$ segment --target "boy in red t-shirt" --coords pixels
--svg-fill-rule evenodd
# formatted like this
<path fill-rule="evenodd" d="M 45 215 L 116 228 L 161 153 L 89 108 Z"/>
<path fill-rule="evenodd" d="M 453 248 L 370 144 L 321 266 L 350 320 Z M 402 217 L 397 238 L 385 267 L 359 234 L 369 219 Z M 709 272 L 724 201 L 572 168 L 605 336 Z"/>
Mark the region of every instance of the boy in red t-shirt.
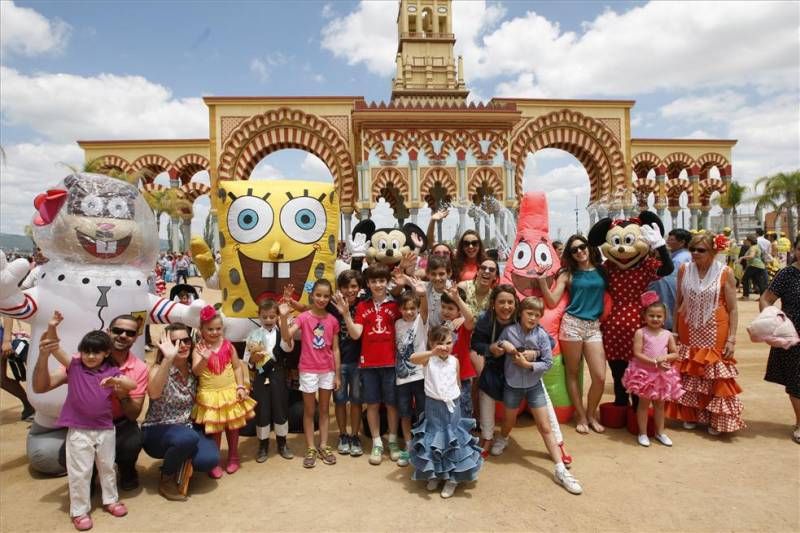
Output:
<path fill-rule="evenodd" d="M 443 325 L 448 325 L 453 330 L 454 336 L 453 353 L 458 358 L 460 370 L 461 389 L 460 406 L 462 418 L 473 418 L 473 412 L 471 392 L 471 380 L 476 377 L 477 373 L 470 359 L 470 344 L 474 321 L 472 313 L 464 300 L 465 296 L 463 289 L 454 286 L 447 289 L 442 293 L 440 314 Z"/>
<path fill-rule="evenodd" d="M 380 434 L 379 408 L 381 403 L 386 404 L 388 422 L 390 459 L 396 462 L 401 453 L 397 441 L 397 434 L 399 422 L 396 406 L 395 365 L 395 322 L 401 315 L 397 303 L 391 300 L 386 292 L 390 276 L 388 269 L 381 265 L 374 265 L 364 271 L 363 276 L 371 293 L 371 300 L 360 302 L 356 307 L 354 319 L 350 314 L 349 307 L 339 293 L 333 300 L 344 319 L 348 332 L 353 339 L 361 339 L 361 356 L 359 365 L 362 385 L 362 401 L 367 404 L 367 420 L 373 440 L 372 450 L 369 459 L 370 464 L 379 465 L 383 458 L 383 445 Z"/>

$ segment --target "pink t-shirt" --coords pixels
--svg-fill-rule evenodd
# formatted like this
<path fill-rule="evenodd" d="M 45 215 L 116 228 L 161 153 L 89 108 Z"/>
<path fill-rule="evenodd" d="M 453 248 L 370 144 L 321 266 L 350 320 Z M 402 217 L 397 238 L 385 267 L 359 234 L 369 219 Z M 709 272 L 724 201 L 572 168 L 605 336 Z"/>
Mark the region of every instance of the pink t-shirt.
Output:
<path fill-rule="evenodd" d="M 149 373 L 147 364 L 143 361 L 129 352 L 127 359 L 123 365 L 118 368 L 121 374 L 133 380 L 137 386 L 128 394 L 132 398 L 141 398 L 146 397 L 149 378 Z M 124 411 L 115 393 L 112 397 L 112 412 L 114 420 L 124 417 Z"/>
<path fill-rule="evenodd" d="M 299 360 L 298 371 L 320 374 L 335 371 L 335 365 L 333 351 L 333 339 L 338 335 L 340 327 L 337 319 L 328 312 L 324 318 L 315 316 L 310 311 L 306 311 L 297 316 L 294 323 L 301 329 L 301 352 Z"/>

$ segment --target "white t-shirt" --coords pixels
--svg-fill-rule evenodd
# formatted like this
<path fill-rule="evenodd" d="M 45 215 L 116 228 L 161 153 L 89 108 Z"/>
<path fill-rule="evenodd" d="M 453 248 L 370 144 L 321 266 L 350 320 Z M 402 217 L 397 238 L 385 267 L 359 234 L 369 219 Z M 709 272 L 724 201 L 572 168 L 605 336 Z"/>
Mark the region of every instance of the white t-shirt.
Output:
<path fill-rule="evenodd" d="M 397 385 L 403 384 L 423 379 L 423 367 L 410 362 L 410 358 L 413 353 L 426 350 L 427 329 L 419 313 L 413 322 L 408 322 L 401 318 L 395 322 L 395 333 L 396 355 L 395 364 Z"/>

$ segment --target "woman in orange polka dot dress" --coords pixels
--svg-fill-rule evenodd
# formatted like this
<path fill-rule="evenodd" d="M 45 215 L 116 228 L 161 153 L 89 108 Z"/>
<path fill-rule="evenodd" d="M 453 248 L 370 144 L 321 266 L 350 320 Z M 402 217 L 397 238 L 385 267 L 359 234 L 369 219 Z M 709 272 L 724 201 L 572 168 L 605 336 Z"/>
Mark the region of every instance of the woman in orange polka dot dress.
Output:
<path fill-rule="evenodd" d="M 725 432 L 733 432 L 746 427 L 741 417 L 743 406 L 738 394 L 742 391 L 735 379 L 738 375 L 734 353 L 738 317 L 735 282 L 732 270 L 714 259 L 716 252 L 712 234 L 697 234 L 690 242 L 693 262 L 682 265 L 678 273 L 675 329 L 678 335 L 680 357 L 677 364 L 685 394 L 676 402 L 667 403 L 666 417 L 683 421 L 686 428 L 691 430 L 698 423 L 707 425 L 709 434 L 716 435 Z"/>
<path fill-rule="evenodd" d="M 614 382 L 615 406 L 629 406 L 629 395 L 621 380 L 632 356 L 632 344 L 635 331 L 641 327 L 641 296 L 651 282 L 671 273 L 674 267 L 663 237 L 664 230 L 660 218 L 652 212 L 644 211 L 638 217 L 624 220 L 605 218 L 597 222 L 590 230 L 589 243 L 600 248 L 606 259 L 604 266 L 608 275 L 608 290 L 613 302 L 610 314 L 601 325 L 604 348 Z M 658 258 L 649 256 L 651 249 L 657 253 Z"/>

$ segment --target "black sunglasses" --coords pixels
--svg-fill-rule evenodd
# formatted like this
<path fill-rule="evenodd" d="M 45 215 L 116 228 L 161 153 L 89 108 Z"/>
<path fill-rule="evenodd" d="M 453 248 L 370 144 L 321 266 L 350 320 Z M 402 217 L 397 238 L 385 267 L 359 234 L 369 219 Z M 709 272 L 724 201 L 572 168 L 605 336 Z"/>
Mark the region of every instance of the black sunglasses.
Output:
<path fill-rule="evenodd" d="M 691 247 L 689 247 L 689 251 L 692 253 L 701 253 L 699 254 L 706 253 L 708 250 L 705 248 Z"/>
<path fill-rule="evenodd" d="M 135 330 L 130 330 L 118 327 L 111 327 L 110 330 L 112 333 L 119 336 L 124 335 L 134 339 L 139 333 Z"/>
<path fill-rule="evenodd" d="M 570 253 L 574 254 L 580 251 L 584 251 L 588 249 L 586 244 L 580 244 L 578 245 L 570 248 Z"/>
<path fill-rule="evenodd" d="M 179 339 L 175 339 L 173 342 L 178 342 L 184 345 L 191 345 L 193 341 L 190 337 L 184 337 Z"/>
<path fill-rule="evenodd" d="M 470 240 L 468 241 L 463 241 L 463 246 L 468 247 L 478 247 L 480 242 L 479 240 Z"/>

